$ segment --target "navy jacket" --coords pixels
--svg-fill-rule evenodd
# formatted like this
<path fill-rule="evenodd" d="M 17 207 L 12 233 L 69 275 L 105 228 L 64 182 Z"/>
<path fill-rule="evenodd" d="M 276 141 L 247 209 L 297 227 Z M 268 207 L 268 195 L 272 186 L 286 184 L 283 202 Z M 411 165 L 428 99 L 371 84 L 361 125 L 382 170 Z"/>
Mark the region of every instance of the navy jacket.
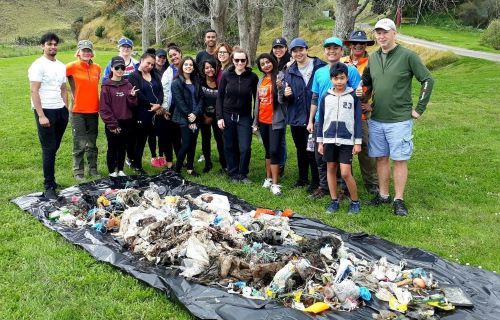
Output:
<path fill-rule="evenodd" d="M 200 82 L 198 78 L 191 79 L 195 88 L 194 93 L 194 98 L 195 102 L 193 105 L 193 98 L 190 90 L 186 84 L 183 76 L 180 74 L 174 80 L 171 87 L 173 104 L 175 104 L 175 109 L 173 110 L 172 121 L 180 125 L 189 125 L 188 116 L 190 113 L 194 113 L 198 119 L 202 115 L 203 111 L 202 107 L 203 103 L 202 99 L 203 97 Z"/>
<path fill-rule="evenodd" d="M 137 107 L 135 111 L 135 117 L 138 121 L 142 121 L 144 123 L 151 123 L 155 113 L 149 111 L 151 108 L 151 103 L 158 104 L 162 104 L 164 96 L 161 83 L 161 79 L 159 78 L 157 73 L 153 72 L 150 73 L 152 78 L 151 82 L 146 81 L 142 76 L 141 71 L 137 70 L 130 74 L 128 80 L 136 89 L 140 89 L 136 94 L 138 98 L 138 102 Z M 156 83 L 156 86 L 152 86 L 153 82 Z"/>
<path fill-rule="evenodd" d="M 320 68 L 326 65 L 326 63 L 318 58 L 312 57 L 313 61 L 313 72 L 308 83 L 305 83 L 301 75 L 296 62 L 289 67 L 284 74 L 284 81 L 291 87 L 292 95 L 288 97 L 281 96 L 287 107 L 287 123 L 292 126 L 307 126 L 309 120 L 309 116 L 312 97 L 312 93 L 311 89 L 315 72 Z"/>

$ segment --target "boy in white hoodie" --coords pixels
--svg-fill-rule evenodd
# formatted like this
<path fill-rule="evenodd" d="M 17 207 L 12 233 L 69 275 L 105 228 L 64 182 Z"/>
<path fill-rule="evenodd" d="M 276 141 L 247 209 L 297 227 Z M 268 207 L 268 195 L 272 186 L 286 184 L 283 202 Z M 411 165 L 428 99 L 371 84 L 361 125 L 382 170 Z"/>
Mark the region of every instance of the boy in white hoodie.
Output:
<path fill-rule="evenodd" d="M 360 204 L 357 192 L 356 183 L 351 172 L 352 156 L 360 152 L 362 139 L 361 114 L 362 113 L 361 104 L 353 89 L 347 86 L 348 76 L 348 67 L 344 64 L 339 62 L 332 65 L 330 69 L 330 75 L 333 86 L 322 99 L 320 103 L 320 111 L 317 132 L 318 151 L 327 163 L 327 177 L 331 198 L 332 199 L 326 210 L 327 213 L 336 213 L 339 209 L 339 202 L 337 196 L 337 188 L 336 175 L 339 165 L 342 177 L 346 183 L 351 196 L 351 202 L 349 208 L 348 214 L 357 214 L 360 210 Z"/>

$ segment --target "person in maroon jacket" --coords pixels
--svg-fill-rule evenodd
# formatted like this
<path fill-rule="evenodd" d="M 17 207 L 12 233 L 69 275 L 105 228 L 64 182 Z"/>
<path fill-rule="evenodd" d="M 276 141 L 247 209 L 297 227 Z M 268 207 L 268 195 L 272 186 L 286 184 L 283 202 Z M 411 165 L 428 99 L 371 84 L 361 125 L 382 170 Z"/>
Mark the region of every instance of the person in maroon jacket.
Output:
<path fill-rule="evenodd" d="M 100 99 L 100 114 L 102 119 L 105 124 L 105 131 L 108 143 L 107 158 L 107 164 L 110 177 L 126 176 L 123 170 L 125 161 L 125 153 L 128 143 L 132 143 L 132 139 L 134 123 L 132 108 L 137 105 L 137 101 L 136 90 L 123 76 L 125 69 L 125 61 L 121 56 L 112 57 L 111 64 L 111 77 L 105 80 L 102 85 Z"/>

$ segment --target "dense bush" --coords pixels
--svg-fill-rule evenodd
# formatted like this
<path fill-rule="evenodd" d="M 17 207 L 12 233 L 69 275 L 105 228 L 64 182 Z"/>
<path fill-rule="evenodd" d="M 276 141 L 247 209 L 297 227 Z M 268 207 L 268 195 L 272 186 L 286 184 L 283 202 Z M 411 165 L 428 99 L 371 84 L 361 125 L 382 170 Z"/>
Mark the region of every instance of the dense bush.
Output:
<path fill-rule="evenodd" d="M 17 36 L 15 40 L 15 44 L 21 46 L 38 46 L 40 43 L 40 36 Z"/>
<path fill-rule="evenodd" d="M 486 31 L 482 34 L 480 42 L 483 45 L 492 47 L 497 50 L 500 50 L 500 19 L 496 19 L 492 21 L 491 22 Z"/>
<path fill-rule="evenodd" d="M 105 29 L 105 27 L 101 25 L 97 27 L 95 31 L 95 36 L 97 36 L 99 38 L 103 38 Z"/>
<path fill-rule="evenodd" d="M 463 24 L 477 28 L 485 28 L 489 22 L 500 17 L 500 2 L 497 0 L 468 0 L 461 4 L 458 8 L 457 16 L 459 17 Z"/>
<path fill-rule="evenodd" d="M 123 35 L 128 38 L 132 40 L 133 42 L 136 38 L 136 34 L 134 33 L 135 32 L 129 29 L 125 29 L 127 30 L 124 30 Z"/>

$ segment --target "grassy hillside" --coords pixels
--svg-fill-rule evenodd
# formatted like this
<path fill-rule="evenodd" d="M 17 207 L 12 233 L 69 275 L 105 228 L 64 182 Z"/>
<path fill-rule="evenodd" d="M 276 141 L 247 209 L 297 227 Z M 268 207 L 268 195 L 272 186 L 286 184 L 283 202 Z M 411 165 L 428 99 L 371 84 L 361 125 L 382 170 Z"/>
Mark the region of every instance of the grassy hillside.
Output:
<path fill-rule="evenodd" d="M 71 24 L 77 17 L 90 15 L 102 5 L 105 1 L 85 0 L 5 0 L 0 0 L 0 31 L 0 43 L 11 42 L 18 36 L 28 37 L 38 35 L 50 30 L 55 30 L 65 37 L 72 37 Z"/>

